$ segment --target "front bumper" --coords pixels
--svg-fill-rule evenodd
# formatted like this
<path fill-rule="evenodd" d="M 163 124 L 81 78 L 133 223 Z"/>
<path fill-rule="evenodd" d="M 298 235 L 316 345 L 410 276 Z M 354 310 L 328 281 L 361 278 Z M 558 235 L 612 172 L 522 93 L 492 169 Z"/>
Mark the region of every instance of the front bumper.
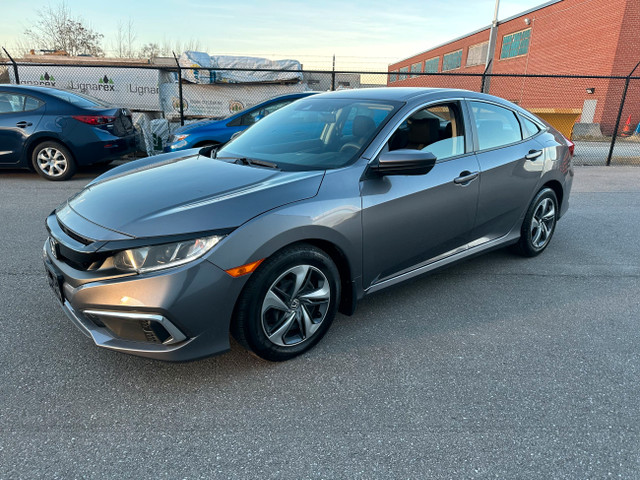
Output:
<path fill-rule="evenodd" d="M 231 277 L 222 270 L 203 258 L 186 265 L 143 275 L 130 275 L 117 278 L 89 278 L 86 272 L 79 271 L 52 256 L 51 246 L 47 240 L 43 252 L 43 261 L 58 301 L 65 313 L 82 332 L 91 338 L 97 346 L 130 354 L 168 361 L 188 361 L 225 352 L 229 349 L 229 327 L 235 303 L 245 281 Z"/>

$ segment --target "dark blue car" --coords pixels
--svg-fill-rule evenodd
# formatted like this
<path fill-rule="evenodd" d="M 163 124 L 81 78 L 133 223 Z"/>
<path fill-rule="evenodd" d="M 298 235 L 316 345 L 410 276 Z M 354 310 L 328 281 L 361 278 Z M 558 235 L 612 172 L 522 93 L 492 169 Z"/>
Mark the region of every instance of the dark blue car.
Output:
<path fill-rule="evenodd" d="M 135 150 L 135 137 L 131 114 L 127 109 L 108 106 L 91 97 L 47 87 L 0 85 L 0 168 L 31 168 L 48 180 L 66 180 L 74 174 L 78 166 L 105 163 Z"/>
<path fill-rule="evenodd" d="M 203 120 L 178 128 L 170 138 L 164 152 L 172 152 L 192 148 L 216 145 L 222 145 L 228 142 L 234 134 L 246 129 L 265 116 L 285 106 L 298 99 L 303 98 L 318 92 L 303 92 L 279 96 L 249 108 L 243 110 L 222 120 Z"/>

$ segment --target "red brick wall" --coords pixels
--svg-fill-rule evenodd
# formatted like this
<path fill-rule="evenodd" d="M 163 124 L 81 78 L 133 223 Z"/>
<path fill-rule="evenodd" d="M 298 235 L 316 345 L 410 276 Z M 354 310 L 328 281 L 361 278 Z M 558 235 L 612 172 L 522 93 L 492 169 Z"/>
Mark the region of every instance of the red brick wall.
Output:
<path fill-rule="evenodd" d="M 640 0 L 565 0 L 499 24 L 495 53 L 492 66 L 493 74 L 614 75 L 627 75 L 640 59 Z M 491 79 L 490 93 L 518 103 L 526 108 L 561 108 L 582 109 L 584 100 L 598 99 L 594 122 L 601 123 L 606 134 L 611 132 L 618 110 L 624 82 L 619 80 L 539 79 L 495 78 Z M 482 73 L 485 66 L 465 67 L 468 47 L 489 39 L 489 28 L 473 35 L 391 65 L 389 71 L 439 55 L 442 59 L 443 54 L 463 48 L 462 67 L 452 73 Z M 479 78 L 445 77 L 421 77 L 390 83 L 389 86 L 425 86 L 465 88 L 479 92 L 481 82 Z M 528 54 L 513 58 L 500 59 L 503 36 L 531 27 L 531 36 Z M 636 101 L 637 109 L 628 109 L 636 125 L 640 120 L 640 102 Z M 640 81 L 635 81 L 631 94 L 640 96 Z M 587 94 L 586 88 L 595 88 L 595 95 Z M 529 19 L 529 26 L 524 22 L 525 17 Z"/>
<path fill-rule="evenodd" d="M 613 74 L 618 75 L 628 75 L 640 61 L 640 1 L 636 0 L 632 0 L 627 3 L 619 39 L 615 55 Z M 635 129 L 640 121 L 640 80 L 631 80 L 622 115 L 620 129 L 622 129 L 630 114 L 631 116 L 631 126 Z M 619 103 L 611 105 L 610 109 L 614 111 L 616 116 L 619 109 Z M 634 76 L 640 77 L 640 66 L 635 71 Z"/>
<path fill-rule="evenodd" d="M 422 53 L 410 58 L 389 66 L 389 71 L 396 70 L 401 67 L 408 66 L 410 70 L 411 64 L 418 62 L 422 62 L 422 68 L 425 60 L 428 60 L 436 56 L 440 57 L 439 72 L 442 72 L 443 56 L 448 53 L 463 49 L 462 56 L 462 68 L 450 71 L 453 73 L 483 73 L 485 66 L 481 65 L 469 67 L 465 67 L 467 59 L 468 48 L 476 44 L 488 41 L 489 37 L 489 28 L 480 32 L 438 48 Z M 414 77 L 406 80 L 387 84 L 391 86 L 422 86 L 452 88 L 459 88 L 480 91 L 481 79 L 477 77 L 427 76 Z"/>

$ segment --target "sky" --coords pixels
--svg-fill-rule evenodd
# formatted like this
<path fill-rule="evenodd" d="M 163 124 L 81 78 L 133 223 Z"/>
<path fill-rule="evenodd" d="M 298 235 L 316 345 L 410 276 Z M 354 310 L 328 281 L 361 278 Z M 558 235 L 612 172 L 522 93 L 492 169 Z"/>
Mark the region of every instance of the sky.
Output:
<path fill-rule="evenodd" d="M 328 60 L 334 53 L 338 60 L 348 59 L 352 64 L 387 64 L 420 52 L 488 25 L 492 22 L 495 0 L 369 0 L 365 1 L 333 0 L 308 1 L 278 0 L 265 1 L 253 0 L 113 0 L 105 1 L 65 0 L 73 16 L 80 17 L 91 27 L 104 35 L 103 47 L 108 55 L 115 50 L 115 38 L 118 24 L 133 21 L 137 44 L 197 41 L 207 53 L 261 56 L 272 58 L 286 58 Z M 36 0 L 0 0 L 0 44 L 9 50 L 18 38 L 24 39 L 24 31 L 32 25 L 38 11 L 50 5 L 56 7 L 60 1 Z M 500 0 L 499 18 L 506 18 L 540 4 L 545 0 Z"/>

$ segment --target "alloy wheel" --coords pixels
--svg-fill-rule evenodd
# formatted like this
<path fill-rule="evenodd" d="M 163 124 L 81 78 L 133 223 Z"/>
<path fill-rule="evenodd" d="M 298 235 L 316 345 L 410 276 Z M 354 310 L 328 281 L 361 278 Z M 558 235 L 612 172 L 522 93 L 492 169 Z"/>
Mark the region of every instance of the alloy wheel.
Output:
<path fill-rule="evenodd" d="M 51 147 L 45 147 L 37 154 L 37 165 L 44 174 L 49 177 L 59 177 L 65 174 L 69 165 L 68 161 L 64 154 L 58 149 Z"/>
<path fill-rule="evenodd" d="M 319 328 L 325 319 L 329 308 L 331 293 L 331 286 L 325 274 L 317 268 L 310 265 L 298 265 L 287 270 L 275 280 L 265 295 L 261 310 L 261 319 L 263 331 L 270 342 L 281 347 L 290 347 L 309 340 Z"/>
<path fill-rule="evenodd" d="M 550 198 L 544 198 L 538 205 L 535 210 L 532 218 L 530 231 L 532 244 L 537 250 L 544 248 L 549 241 L 554 228 L 556 220 L 556 211 L 554 201 Z"/>

